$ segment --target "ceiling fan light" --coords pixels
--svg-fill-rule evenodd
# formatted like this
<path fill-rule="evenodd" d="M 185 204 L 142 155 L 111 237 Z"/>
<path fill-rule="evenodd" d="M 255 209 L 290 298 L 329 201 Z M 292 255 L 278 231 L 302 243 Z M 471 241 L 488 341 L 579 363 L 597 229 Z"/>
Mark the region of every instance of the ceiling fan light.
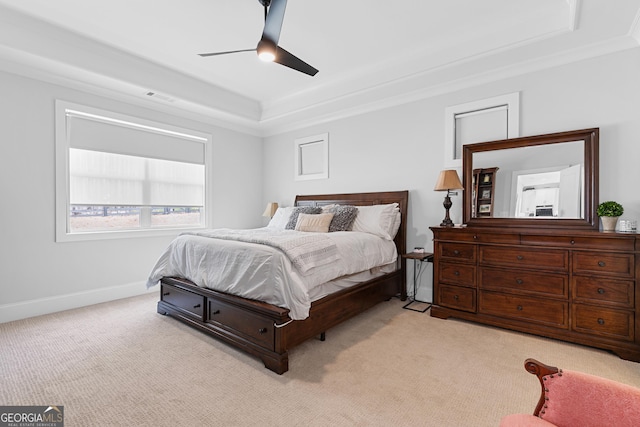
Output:
<path fill-rule="evenodd" d="M 265 50 L 261 52 L 258 52 L 258 55 L 261 60 L 267 62 L 272 62 L 275 60 L 275 56 L 272 52 Z"/>
<path fill-rule="evenodd" d="M 268 39 L 262 38 L 258 44 L 256 50 L 259 57 L 262 61 L 268 62 L 272 62 L 275 60 L 275 56 L 277 48 L 276 44 Z"/>

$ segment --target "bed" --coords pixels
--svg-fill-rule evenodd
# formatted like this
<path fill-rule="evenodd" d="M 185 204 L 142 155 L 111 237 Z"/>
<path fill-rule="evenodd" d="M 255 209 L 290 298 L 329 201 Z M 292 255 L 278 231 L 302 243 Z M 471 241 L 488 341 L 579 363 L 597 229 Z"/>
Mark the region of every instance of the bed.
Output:
<path fill-rule="evenodd" d="M 408 191 L 389 192 L 296 196 L 294 207 L 326 207 L 332 205 L 373 206 L 397 203 L 400 221 L 393 243 L 397 255 L 392 267 L 365 281 L 340 288 L 311 302 L 305 316 L 293 315 L 292 310 L 278 305 L 197 285 L 200 277 L 184 277 L 180 275 L 159 275 L 160 299 L 157 305 L 157 312 L 174 318 L 203 332 L 261 359 L 265 367 L 281 375 L 288 370 L 289 350 L 310 338 L 317 337 L 324 341 L 326 330 L 380 303 L 395 297 L 406 300 L 406 262 L 400 255 L 406 253 L 406 225 L 408 198 Z M 341 233 L 324 233 L 336 236 Z"/>

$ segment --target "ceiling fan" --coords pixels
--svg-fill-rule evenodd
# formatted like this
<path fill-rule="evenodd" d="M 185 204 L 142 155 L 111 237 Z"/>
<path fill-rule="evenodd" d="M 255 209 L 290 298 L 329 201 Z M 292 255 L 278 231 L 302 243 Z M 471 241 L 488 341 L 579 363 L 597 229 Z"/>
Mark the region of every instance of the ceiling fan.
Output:
<path fill-rule="evenodd" d="M 318 70 L 287 51 L 278 45 L 279 39 L 284 18 L 287 0 L 258 0 L 264 7 L 265 19 L 265 23 L 262 36 L 256 48 L 210 53 L 202 53 L 198 56 L 205 57 L 244 52 L 256 51 L 261 59 L 265 61 L 272 61 L 314 77 Z"/>

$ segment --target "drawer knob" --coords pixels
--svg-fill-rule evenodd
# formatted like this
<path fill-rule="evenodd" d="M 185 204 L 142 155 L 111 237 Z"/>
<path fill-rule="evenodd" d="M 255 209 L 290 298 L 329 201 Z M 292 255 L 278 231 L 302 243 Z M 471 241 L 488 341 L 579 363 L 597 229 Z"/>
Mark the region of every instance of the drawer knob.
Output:
<path fill-rule="evenodd" d="M 597 292 L 600 294 L 604 294 L 605 292 L 606 291 L 602 288 L 598 288 Z"/>
<path fill-rule="evenodd" d="M 459 300 L 459 296 L 458 295 L 454 295 L 453 299 L 454 297 L 454 300 L 458 301 L 456 300 Z"/>
<path fill-rule="evenodd" d="M 220 314 L 220 310 L 219 309 L 214 311 L 213 310 L 212 315 L 215 315 Z"/>
<path fill-rule="evenodd" d="M 265 334 L 267 331 L 267 329 L 265 328 L 261 328 L 257 331 L 261 334 Z"/>
<path fill-rule="evenodd" d="M 604 319 L 600 318 L 598 318 L 597 321 L 599 325 L 604 325 L 605 323 Z"/>
<path fill-rule="evenodd" d="M 520 305 L 518 305 L 517 308 L 518 311 L 522 311 L 523 309 L 524 308 Z"/>
<path fill-rule="evenodd" d="M 459 271 L 456 270 L 454 273 L 455 276 L 459 276 L 460 275 Z"/>
<path fill-rule="evenodd" d="M 517 259 L 519 260 L 523 260 L 524 258 L 525 257 L 521 255 L 517 255 Z"/>
<path fill-rule="evenodd" d="M 603 261 L 599 261 L 598 264 L 598 266 L 602 267 L 606 266 L 606 263 Z"/>
<path fill-rule="evenodd" d="M 575 243 L 575 240 L 571 240 L 570 243 L 572 245 L 576 244 Z"/>
<path fill-rule="evenodd" d="M 520 285 L 523 284 L 523 280 L 521 279 L 516 279 L 516 283 Z"/>
<path fill-rule="evenodd" d="M 170 295 L 170 292 L 167 292 L 163 293 L 163 296 L 167 296 Z"/>
<path fill-rule="evenodd" d="M 478 237 L 479 236 L 475 235 L 473 237 L 474 240 L 478 239 Z"/>
<path fill-rule="evenodd" d="M 459 250 L 455 250 L 453 251 L 454 255 L 459 255 L 460 254 Z"/>
<path fill-rule="evenodd" d="M 198 304 L 193 306 L 194 309 L 202 307 L 201 306 L 201 304 Z"/>

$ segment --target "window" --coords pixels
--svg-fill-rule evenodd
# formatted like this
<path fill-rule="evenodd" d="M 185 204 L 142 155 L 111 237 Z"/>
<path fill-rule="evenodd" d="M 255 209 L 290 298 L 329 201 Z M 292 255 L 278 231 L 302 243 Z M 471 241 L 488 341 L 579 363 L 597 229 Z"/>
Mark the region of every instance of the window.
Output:
<path fill-rule="evenodd" d="M 297 139 L 294 141 L 295 157 L 295 172 L 294 176 L 295 180 L 328 179 L 328 133 Z"/>
<path fill-rule="evenodd" d="M 462 166 L 462 146 L 467 144 L 512 138 L 519 136 L 519 92 L 449 107 L 445 110 L 445 167 L 458 168 Z"/>
<path fill-rule="evenodd" d="M 207 198 L 207 152 L 211 136 L 199 132 L 188 130 L 60 101 L 56 101 L 56 241 L 64 241 L 137 236 L 144 234 L 161 234 L 171 230 L 205 226 Z"/>

